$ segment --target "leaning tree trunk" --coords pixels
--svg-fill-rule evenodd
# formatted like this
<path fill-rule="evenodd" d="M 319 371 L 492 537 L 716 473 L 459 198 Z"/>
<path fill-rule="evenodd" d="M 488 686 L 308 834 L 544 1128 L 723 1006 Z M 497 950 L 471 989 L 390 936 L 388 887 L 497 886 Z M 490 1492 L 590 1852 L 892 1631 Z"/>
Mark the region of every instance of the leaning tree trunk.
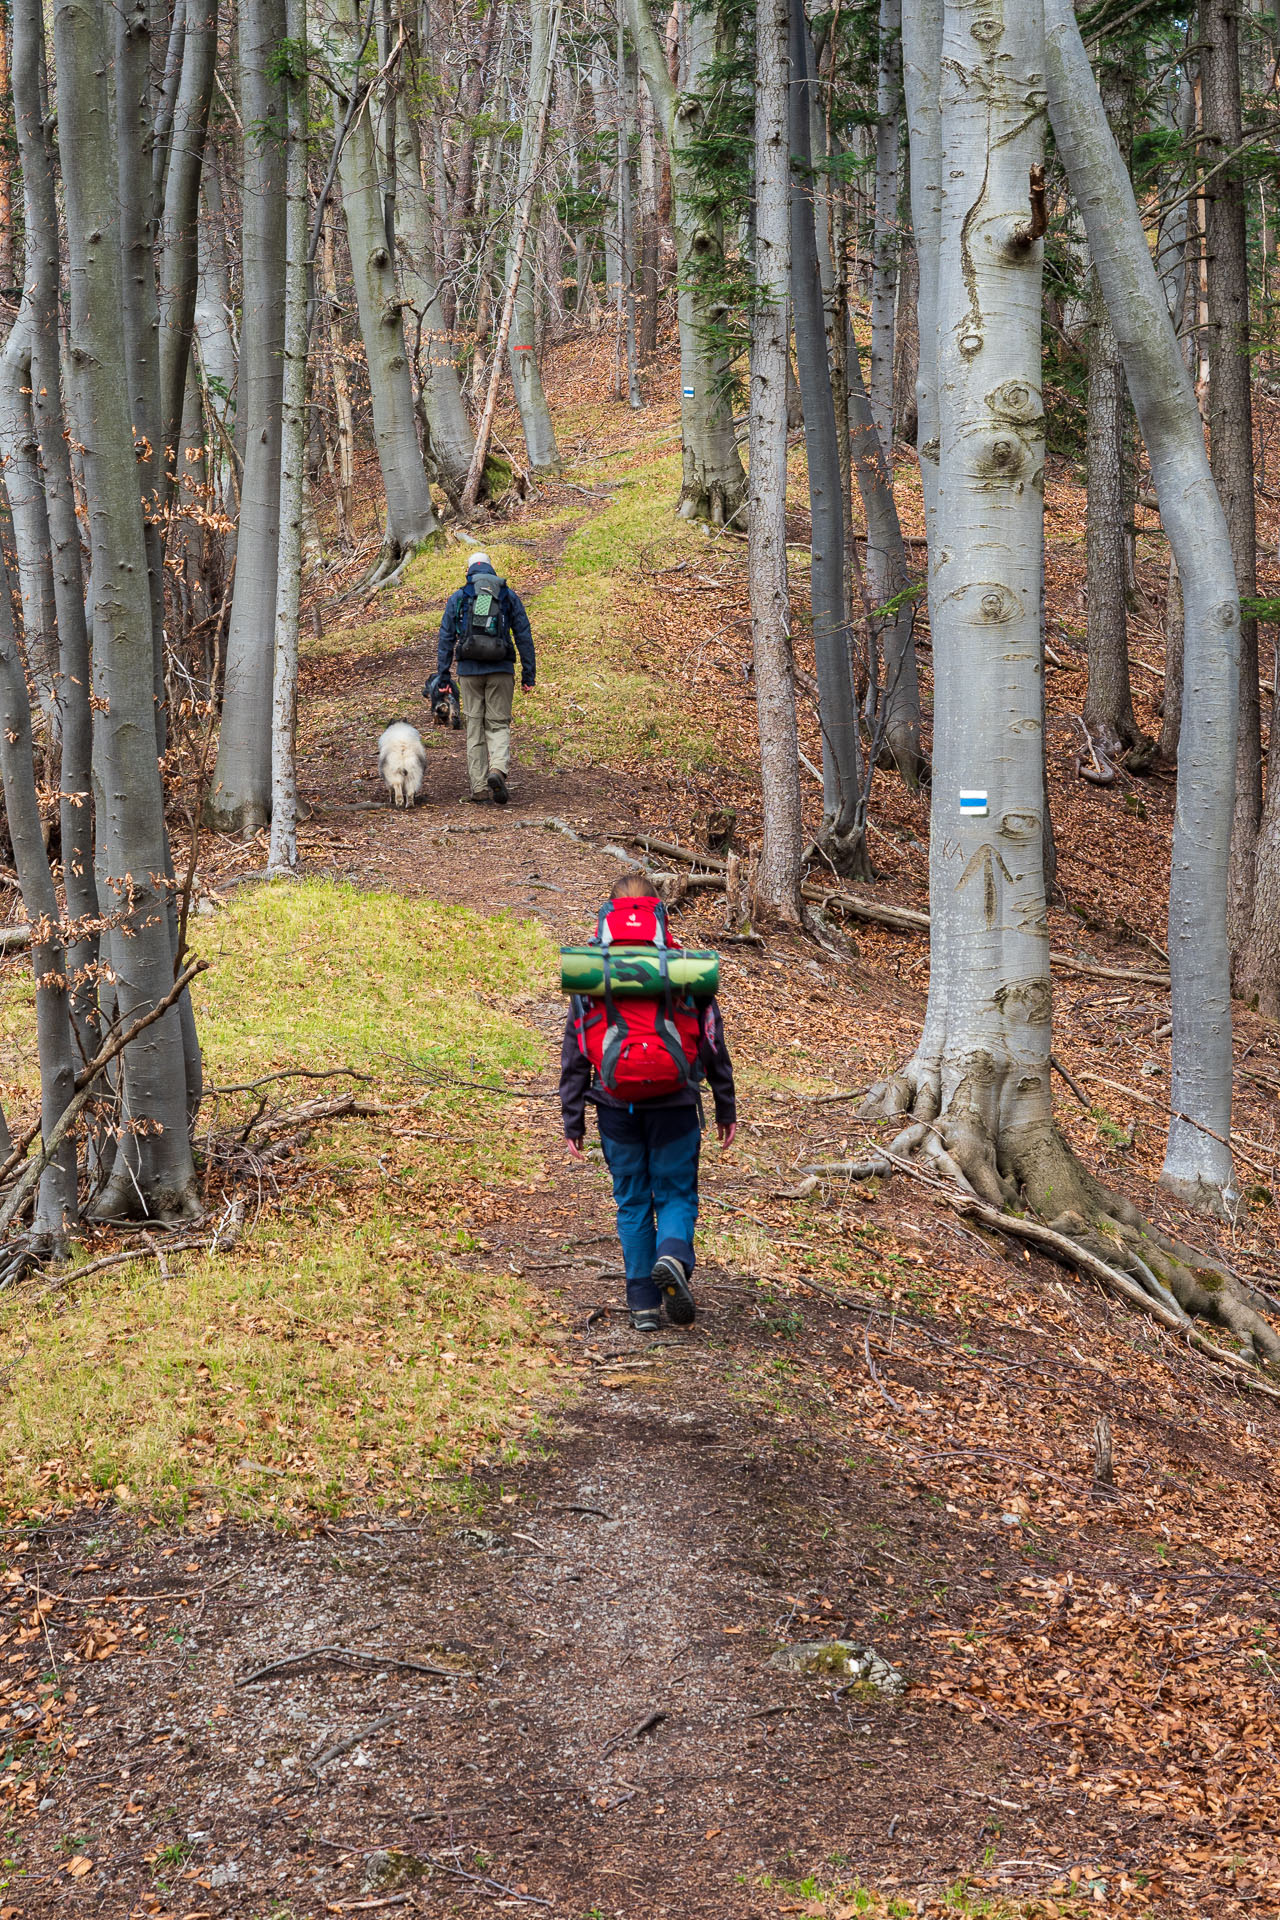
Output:
<path fill-rule="evenodd" d="M 164 879 L 168 858 L 161 776 L 155 749 L 157 731 L 150 591 L 126 366 L 119 208 L 106 77 L 109 67 L 104 0 L 57 0 L 54 16 L 58 82 L 58 134 L 66 204 L 70 290 L 70 357 L 75 379 L 73 430 L 81 447 L 92 565 L 95 721 L 93 770 L 103 913 L 111 919 L 110 954 L 118 1016 L 125 1027 L 155 1007 L 173 987 L 174 963 Z M 101 1216 L 144 1214 L 167 1219 L 197 1213 L 199 1202 L 189 1136 L 182 1018 L 174 1005 L 135 1041 L 122 1066 L 123 1122 L 112 1171 L 95 1209 Z"/>
<path fill-rule="evenodd" d="M 426 426 L 430 460 L 442 487 L 455 505 L 461 498 L 474 449 L 474 438 L 464 405 L 454 349 L 450 339 L 435 272 L 431 210 L 421 171 L 421 129 L 405 98 L 400 99 L 395 142 L 396 175 L 395 226 L 402 295 L 410 318 L 409 334 L 420 410 Z"/>
<path fill-rule="evenodd" d="M 47 1140 L 73 1098 L 75 1074 L 65 956 L 58 903 L 45 846 L 36 787 L 30 710 L 25 673 L 13 623 L 8 568 L 0 551 L 0 769 L 7 822 L 24 910 L 31 927 L 42 1132 Z M 33 1230 L 35 1243 L 61 1254 L 77 1214 L 77 1159 L 74 1138 L 64 1140 L 40 1179 Z"/>
<path fill-rule="evenodd" d="M 789 277 L 788 0 L 761 0 L 756 19 L 755 173 L 755 278 L 750 353 L 748 563 L 756 699 L 761 752 L 763 844 L 755 876 L 755 898 L 766 914 L 796 925 L 803 918 L 800 891 L 803 835 L 785 537 L 787 470 L 788 281 Z"/>
<path fill-rule="evenodd" d="M 1182 583 L 1184 606 L 1184 687 L 1169 908 L 1173 1033 L 1170 1131 L 1161 1184 L 1195 1205 L 1220 1206 L 1233 1188 L 1230 1137 L 1232 1072 L 1229 952 L 1226 933 L 1227 882 L 1236 745 L 1239 607 L 1228 527 L 1206 456 L 1200 416 L 1124 165 L 1111 133 L 1068 0 L 1046 0 L 1048 104 L 1056 140 L 1084 221 L 1091 253 L 1117 336 L 1160 502 L 1161 515 Z"/>
<path fill-rule="evenodd" d="M 405 343 L 403 312 L 387 230 L 370 104 L 355 112 L 338 164 L 359 318 L 369 378 L 374 437 L 386 501 L 386 535 L 377 573 L 388 573 L 439 530 L 418 439 L 410 369 Z M 329 16 L 337 42 L 336 79 L 344 110 L 362 83 L 356 62 L 364 30 L 354 0 L 332 0 Z"/>
<path fill-rule="evenodd" d="M 1083 720 L 1095 749 L 1108 761 L 1143 741 L 1133 710 L 1127 638 L 1125 438 L 1127 395 L 1123 363 L 1096 275 L 1092 276 L 1088 352 L 1086 569 L 1088 678 Z"/>
<path fill-rule="evenodd" d="M 217 762 L 205 810 L 208 824 L 226 832 L 257 829 L 268 821 L 270 806 L 273 639 L 277 568 L 284 284 L 284 190 L 280 87 L 273 65 L 284 31 L 283 0 L 243 0 L 238 23 L 242 115 L 245 123 L 242 235 L 243 292 L 235 437 L 244 445 L 236 553 L 236 571 L 226 650 L 224 690 Z"/>
<path fill-rule="evenodd" d="M 535 328 L 535 286 L 534 253 L 525 230 L 508 249 L 507 274 L 514 277 L 516 289 L 508 338 L 509 367 L 532 474 L 554 475 L 560 472 L 561 461 L 541 376 Z M 531 221 L 534 206 L 545 196 L 540 176 L 553 83 L 553 62 L 560 21 L 559 0 L 535 0 L 532 9 L 532 46 L 517 173 L 517 223 Z"/>
<path fill-rule="evenodd" d="M 696 10 L 688 20 L 689 61 L 684 90 L 678 90 L 668 68 L 666 51 L 649 15 L 649 0 L 626 0 L 628 25 L 665 140 L 670 163 L 678 278 L 677 301 L 681 363 L 682 489 L 676 509 L 682 516 L 722 524 L 738 516 L 745 503 L 746 481 L 734 434 L 728 355 L 719 334 L 722 295 L 718 283 L 723 267 L 724 246 L 722 218 L 710 201 L 698 171 L 697 146 L 706 131 L 704 92 L 717 51 L 715 22 L 709 10 Z"/>
<path fill-rule="evenodd" d="M 281 475 L 272 718 L 272 811 L 268 871 L 292 871 L 297 865 L 296 829 L 298 806 L 295 751 L 306 439 L 306 380 L 310 300 L 308 261 L 309 205 L 307 170 L 308 92 L 305 0 L 286 0 L 286 32 L 291 51 L 287 88 L 285 331 L 282 395 Z"/>
<path fill-rule="evenodd" d="M 25 219 L 26 285 L 32 324 L 31 397 L 42 468 L 42 484 L 51 549 L 59 667 L 56 691 L 61 749 L 59 815 L 73 1017 L 78 1045 L 86 1059 L 98 1050 L 97 964 L 99 907 L 95 873 L 92 797 L 92 738 L 91 677 L 80 537 L 63 409 L 58 307 L 60 280 L 59 228 L 50 135 L 41 79 L 47 61 L 42 0 L 13 0 L 12 69 L 16 129 L 21 160 Z"/>
<path fill-rule="evenodd" d="M 810 72 L 808 28 L 802 0 L 791 0 L 789 38 L 791 68 L 789 124 L 793 164 L 790 193 L 791 277 L 797 356 L 803 406 L 811 516 L 811 608 L 823 749 L 824 818 L 821 841 L 823 851 L 841 873 L 866 872 L 862 766 L 844 573 L 844 502 L 814 217 L 810 152 Z"/>
<path fill-rule="evenodd" d="M 886 463 L 891 469 L 893 453 L 894 344 L 898 265 L 898 232 L 899 152 L 902 45 L 902 0 L 880 0 L 875 147 L 876 156 L 871 314 L 871 356 L 869 394 L 872 413 Z"/>
<path fill-rule="evenodd" d="M 1238 592 L 1248 600 L 1256 596 L 1256 523 L 1249 311 L 1249 277 L 1244 178 L 1237 152 L 1242 142 L 1239 16 L 1236 0 L 1199 0 L 1199 60 L 1205 165 L 1215 170 L 1202 189 L 1207 306 L 1208 380 L 1207 410 L 1211 466 L 1229 529 Z M 1257 621 L 1245 614 L 1239 626 L 1239 712 L 1234 813 L 1227 900 L 1228 940 L 1234 957 L 1248 940 L 1252 916 L 1255 850 L 1262 809 L 1262 762 Z"/>

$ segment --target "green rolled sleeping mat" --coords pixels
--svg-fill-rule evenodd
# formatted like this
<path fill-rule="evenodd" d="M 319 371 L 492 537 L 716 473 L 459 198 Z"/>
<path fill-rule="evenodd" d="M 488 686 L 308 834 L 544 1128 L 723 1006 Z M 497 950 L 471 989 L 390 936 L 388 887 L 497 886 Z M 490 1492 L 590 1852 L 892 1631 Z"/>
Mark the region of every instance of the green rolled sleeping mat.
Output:
<path fill-rule="evenodd" d="M 662 993 L 662 975 L 659 949 L 649 945 L 609 947 L 610 987 L 615 996 L 652 996 Z M 674 949 L 667 951 L 668 977 L 673 988 L 707 998 L 718 992 L 719 959 L 715 951 Z M 571 994 L 602 995 L 604 991 L 604 949 L 599 944 L 561 947 L 561 991 Z"/>

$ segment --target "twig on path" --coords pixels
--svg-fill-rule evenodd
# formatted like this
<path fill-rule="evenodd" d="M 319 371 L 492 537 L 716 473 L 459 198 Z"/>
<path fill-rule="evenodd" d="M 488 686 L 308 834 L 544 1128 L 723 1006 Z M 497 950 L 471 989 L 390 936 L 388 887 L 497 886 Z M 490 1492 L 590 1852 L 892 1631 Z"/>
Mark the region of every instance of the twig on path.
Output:
<path fill-rule="evenodd" d="M 579 1503 L 544 1503 L 552 1510 L 584 1514 L 602 1518 L 609 1521 L 613 1516 L 606 1511 L 593 1506 Z"/>
<path fill-rule="evenodd" d="M 468 1670 L 445 1668 L 426 1662 L 377 1650 L 360 1649 L 324 1644 L 267 1663 L 236 1680 L 236 1686 L 248 1685 L 301 1664 L 309 1659 L 322 1657 L 347 1660 L 359 1663 L 424 1673 L 436 1677 L 454 1680 L 474 1677 Z"/>
<path fill-rule="evenodd" d="M 869 1339 L 869 1332 L 870 1320 L 864 1328 L 864 1352 L 872 1379 L 886 1403 L 896 1411 L 905 1414 L 908 1410 L 890 1394 L 884 1385 L 871 1353 Z"/>
<path fill-rule="evenodd" d="M 389 1726 L 405 1718 L 409 1710 L 402 1708 L 386 1712 L 348 1736 L 331 1744 L 306 1763 L 314 1771 L 351 1751 Z"/>
<path fill-rule="evenodd" d="M 1050 1052 L 1050 1067 L 1058 1073 L 1086 1111 L 1091 1111 L 1092 1104 L 1072 1074 L 1055 1054 Z"/>
<path fill-rule="evenodd" d="M 242 1092 L 255 1092 L 264 1086 L 285 1079 L 327 1080 L 339 1077 L 348 1077 L 366 1083 L 372 1083 L 373 1075 L 347 1068 L 337 1068 L 328 1070 L 287 1069 L 271 1073 L 251 1082 L 207 1087 L 203 1090 L 203 1098 L 229 1095 Z"/>
<path fill-rule="evenodd" d="M 65 1605 L 89 1607 L 183 1600 L 202 1596 L 240 1577 L 243 1570 L 238 1568 L 216 1579 L 200 1586 L 149 1593 L 111 1593 L 82 1596 L 42 1592 L 42 1598 Z M 42 1591 L 29 1580 L 26 1584 L 34 1591 Z"/>
<path fill-rule="evenodd" d="M 474 1874 L 431 1855 L 425 1855 L 427 1862 L 450 1875 L 478 1885 L 504 1897 L 530 1904 L 535 1904 L 550 1909 L 551 1901 L 528 1893 L 522 1893 L 515 1888 L 483 1874 Z"/>
<path fill-rule="evenodd" d="M 639 1739 L 665 1721 L 668 1716 L 667 1710 L 658 1709 L 651 1712 L 630 1728 L 611 1739 L 602 1750 L 602 1757 L 606 1756 L 616 1748 L 627 1742 Z"/>

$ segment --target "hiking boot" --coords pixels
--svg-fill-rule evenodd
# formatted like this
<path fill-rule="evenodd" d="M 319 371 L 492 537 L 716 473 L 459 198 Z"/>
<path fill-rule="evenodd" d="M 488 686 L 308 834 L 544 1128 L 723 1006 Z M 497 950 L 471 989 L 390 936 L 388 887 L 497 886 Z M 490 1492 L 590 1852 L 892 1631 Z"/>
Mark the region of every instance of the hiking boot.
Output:
<path fill-rule="evenodd" d="M 630 1310 L 630 1319 L 631 1329 L 644 1333 L 655 1333 L 661 1330 L 661 1308 L 656 1306 Z"/>
<path fill-rule="evenodd" d="M 490 796 L 487 790 L 480 791 L 470 791 L 462 796 L 462 800 L 475 804 L 489 804 Z"/>
<path fill-rule="evenodd" d="M 505 806 L 508 802 L 509 797 L 507 779 L 504 773 L 495 770 L 489 774 L 487 781 L 487 787 L 493 798 L 494 803 L 500 806 Z"/>
<path fill-rule="evenodd" d="M 658 1257 L 652 1273 L 653 1282 L 662 1290 L 669 1320 L 675 1326 L 686 1326 L 695 1322 L 696 1308 L 683 1264 L 672 1255 Z"/>

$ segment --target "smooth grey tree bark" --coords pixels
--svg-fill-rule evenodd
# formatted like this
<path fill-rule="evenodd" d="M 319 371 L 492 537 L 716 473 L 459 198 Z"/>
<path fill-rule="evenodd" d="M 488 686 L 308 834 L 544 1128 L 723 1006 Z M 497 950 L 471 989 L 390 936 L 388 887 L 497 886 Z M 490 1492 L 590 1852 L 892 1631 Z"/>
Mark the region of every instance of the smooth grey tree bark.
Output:
<path fill-rule="evenodd" d="M 1068 0 L 1045 0 L 1049 107 L 1055 137 L 1085 224 L 1089 245 L 1122 355 L 1184 595 L 1184 684 L 1169 909 L 1173 1018 L 1170 1134 L 1160 1183 L 1193 1205 L 1220 1208 L 1234 1193 L 1230 1138 L 1232 1076 L 1230 974 L 1226 914 L 1238 706 L 1239 606 L 1229 532 L 1207 457 L 1199 412 L 1134 199 L 1131 183 L 1111 132 Z"/>
<path fill-rule="evenodd" d="M 939 90 L 938 151 L 945 155 L 939 204 L 936 328 L 921 322 L 921 370 L 936 355 L 939 482 L 929 539 L 935 694 L 930 879 L 932 925 L 929 1009 L 920 1045 L 906 1068 L 872 1095 L 882 1109 L 913 1116 L 899 1145 L 918 1145 L 997 1205 L 1024 1189 L 1040 1208 L 1072 1165 L 1053 1127 L 1049 1064 L 1051 1000 L 1043 841 L 1043 754 L 1041 632 L 1044 442 L 1040 383 L 1042 250 L 1028 184 L 1041 159 L 1043 31 L 1038 0 L 997 0 L 977 19 L 965 0 L 949 0 L 933 76 Z M 925 22 L 919 0 L 907 0 L 903 26 L 908 65 L 915 68 L 911 95 L 912 172 L 925 182 L 929 145 L 917 170 L 917 142 L 934 134 L 933 106 L 920 98 L 929 76 L 918 66 Z M 933 394 L 931 365 L 922 383 L 921 413 Z M 918 234 L 923 284 L 928 240 Z"/>
<path fill-rule="evenodd" d="M 446 330 L 455 324 L 457 303 L 456 280 L 461 265 L 464 231 L 471 218 L 477 136 L 486 89 L 491 83 L 491 61 L 496 38 L 500 38 L 506 11 L 505 0 L 489 0 L 483 16 L 475 60 L 464 91 L 462 130 L 456 157 L 454 186 L 449 202 L 441 260 L 443 276 L 442 311 Z"/>
<path fill-rule="evenodd" d="M 22 166 L 25 226 L 25 298 L 29 298 L 32 331 L 31 392 L 50 545 L 58 645 L 56 694 L 61 748 L 59 816 L 73 1018 L 79 1048 L 86 1059 L 97 1050 L 99 1035 L 97 980 L 99 906 L 95 874 L 91 768 L 92 744 L 91 676 L 80 538 L 63 406 L 59 313 L 60 251 L 51 136 L 41 91 L 45 63 L 45 28 L 41 0 L 14 0 L 12 15 L 12 77 L 17 143 Z"/>
<path fill-rule="evenodd" d="M 723 223 L 717 211 L 709 205 L 696 165 L 696 144 L 705 131 L 704 90 L 717 49 L 716 23 L 709 8 L 693 12 L 687 23 L 688 60 L 683 90 L 678 89 L 669 71 L 666 50 L 649 14 L 649 0 L 626 0 L 627 22 L 667 149 L 672 177 L 672 214 L 677 260 L 677 303 L 681 367 L 682 485 L 677 510 L 683 517 L 723 524 L 737 517 L 745 503 L 746 481 L 734 434 L 727 354 L 717 332 L 719 295 L 710 289 L 724 252 Z"/>
<path fill-rule="evenodd" d="M 1090 302 L 1086 428 L 1087 513 L 1086 522 L 1087 647 L 1088 673 L 1083 719 L 1096 751 L 1108 762 L 1143 741 L 1133 710 L 1129 663 L 1126 584 L 1127 562 L 1125 459 L 1127 392 L 1123 363 L 1102 293 L 1093 275 Z"/>
<path fill-rule="evenodd" d="M 1229 529 L 1238 592 L 1249 601 L 1257 595 L 1256 520 L 1250 331 L 1250 296 L 1244 177 L 1236 154 L 1242 140 L 1239 8 L 1235 0 L 1199 0 L 1198 37 L 1203 162 L 1209 172 L 1202 187 L 1208 366 L 1207 412 L 1211 467 Z M 1256 842 L 1262 813 L 1262 756 L 1257 621 L 1246 613 L 1239 626 L 1240 669 L 1234 816 L 1228 886 L 1227 924 L 1232 956 L 1239 955 L 1248 940 L 1252 918 Z"/>
<path fill-rule="evenodd" d="M 543 196 L 546 187 L 540 178 L 554 76 L 553 65 L 561 12 L 558 0 L 532 0 L 530 64 L 518 159 L 515 224 L 507 252 L 506 277 L 515 281 L 515 295 L 507 344 L 510 372 L 532 474 L 555 475 L 561 470 L 561 460 L 541 376 L 535 324 L 535 259 L 527 238 L 534 207 Z"/>
<path fill-rule="evenodd" d="M 92 560 L 95 719 L 93 764 L 101 905 L 110 922 L 109 948 L 118 1016 L 126 1026 L 158 1005 L 173 985 L 174 963 L 165 875 L 169 864 L 157 746 L 150 586 L 125 359 L 126 326 L 115 153 L 106 80 L 109 68 L 105 0 L 56 0 L 54 19 L 59 95 L 58 135 L 66 203 L 70 294 L 70 358 L 75 370 L 73 430 L 81 447 Z M 139 1037 L 122 1065 L 123 1130 L 95 1211 L 106 1218 L 138 1213 L 171 1220 L 199 1212 L 199 1200 L 188 1130 L 187 1077 L 181 1015 L 174 1005 Z"/>
<path fill-rule="evenodd" d="M 3 461 L 3 481 L 9 505 L 28 662 L 44 713 L 55 716 L 55 679 L 57 668 L 56 620 L 50 534 L 32 400 L 33 392 L 34 331 L 31 287 L 26 286 L 16 320 L 0 354 L 0 457 Z"/>
<path fill-rule="evenodd" d="M 898 267 L 898 231 L 900 100 L 902 87 L 902 0 L 880 0 L 878 42 L 875 147 L 875 187 L 871 306 L 870 406 L 886 464 L 891 471 L 893 454 L 894 345 Z"/>
<path fill-rule="evenodd" d="M 341 151 L 338 169 L 360 325 L 369 379 L 374 438 L 386 502 L 386 536 L 374 579 L 391 571 L 439 530 L 418 438 L 410 368 L 405 340 L 403 310 L 387 228 L 370 104 L 356 111 Z M 353 0 L 323 0 L 324 34 L 331 44 L 333 77 L 343 111 L 349 106 L 361 81 L 359 61 L 364 29 Z"/>
<path fill-rule="evenodd" d="M 398 106 L 395 143 L 396 163 L 395 227 L 401 288 L 410 319 L 408 331 L 419 408 L 426 427 L 429 459 L 442 487 L 455 504 L 461 499 L 474 448 L 474 437 L 462 397 L 455 351 L 450 338 L 435 271 L 431 209 L 421 170 L 422 130 L 408 100 L 401 99 Z M 497 10 L 495 5 L 486 20 L 488 26 Z"/>
<path fill-rule="evenodd" d="M 866 572 L 879 670 L 868 677 L 867 716 L 873 743 L 883 736 L 881 757 L 896 768 L 913 791 L 920 783 L 926 764 L 920 741 L 921 716 L 913 598 L 906 593 L 910 579 L 905 546 L 890 477 L 863 377 L 857 343 L 850 326 L 846 356 L 851 460 L 866 522 Z"/>
<path fill-rule="evenodd" d="M 811 608 L 823 749 L 824 819 L 820 843 L 825 856 L 843 873 L 866 872 L 862 760 L 852 662 L 852 638 L 845 588 L 845 521 L 843 492 L 814 216 L 810 138 L 811 77 L 808 28 L 801 0 L 791 0 L 789 35 L 790 62 L 789 117 L 792 164 L 790 196 L 791 282 L 798 368 L 803 406 L 811 518 Z"/>
<path fill-rule="evenodd" d="M 756 18 L 754 295 L 751 322 L 749 445 L 748 567 L 756 701 L 761 754 L 763 842 L 754 880 L 755 901 L 765 915 L 799 925 L 803 912 L 800 893 L 803 832 L 785 534 L 787 471 L 787 381 L 789 357 L 790 181 L 787 98 L 789 71 L 788 32 L 789 0 L 760 0 Z"/>
<path fill-rule="evenodd" d="M 942 55 L 943 0 L 906 0 L 902 15 L 903 80 L 910 146 L 909 189 L 917 275 L 918 351 L 916 373 L 916 439 L 929 543 L 934 540 L 930 524 L 936 501 L 938 470 L 937 327 L 937 286 L 942 176 L 941 126 L 938 84 Z"/>
<path fill-rule="evenodd" d="M 271 65 L 284 34 L 284 0 L 242 0 L 238 24 L 241 114 L 244 124 L 241 242 L 242 290 L 236 420 L 244 451 L 236 550 L 236 572 L 228 630 L 219 748 L 206 809 L 206 823 L 224 832 L 252 831 L 266 824 L 270 808 L 273 637 L 277 571 L 284 287 L 284 191 L 281 87 Z"/>
<path fill-rule="evenodd" d="M 181 426 L 197 294 L 200 189 L 217 50 L 218 0 L 175 0 L 184 17 L 181 70 L 174 102 L 172 129 L 159 203 L 162 210 L 159 306 L 160 330 L 159 376 L 166 498 L 173 497 L 173 458 L 180 452 Z"/>
<path fill-rule="evenodd" d="M 290 50 L 287 81 L 285 329 L 282 399 L 281 469 L 272 718 L 272 806 L 268 872 L 292 872 L 296 867 L 298 802 L 295 753 L 305 475 L 307 354 L 310 328 L 309 203 L 307 170 L 308 98 L 306 0 L 286 0 L 286 35 Z"/>
<path fill-rule="evenodd" d="M 45 846 L 36 788 L 31 718 L 24 667 L 13 623 L 8 567 L 0 551 L 0 771 L 6 816 L 24 912 L 32 929 L 31 951 L 35 986 L 37 1042 L 40 1076 L 42 1133 L 48 1138 L 73 1097 L 75 1073 L 65 956 L 58 902 Z M 78 1215 L 77 1156 L 73 1138 L 65 1139 L 40 1179 L 33 1230 L 35 1244 L 61 1254 Z"/>

